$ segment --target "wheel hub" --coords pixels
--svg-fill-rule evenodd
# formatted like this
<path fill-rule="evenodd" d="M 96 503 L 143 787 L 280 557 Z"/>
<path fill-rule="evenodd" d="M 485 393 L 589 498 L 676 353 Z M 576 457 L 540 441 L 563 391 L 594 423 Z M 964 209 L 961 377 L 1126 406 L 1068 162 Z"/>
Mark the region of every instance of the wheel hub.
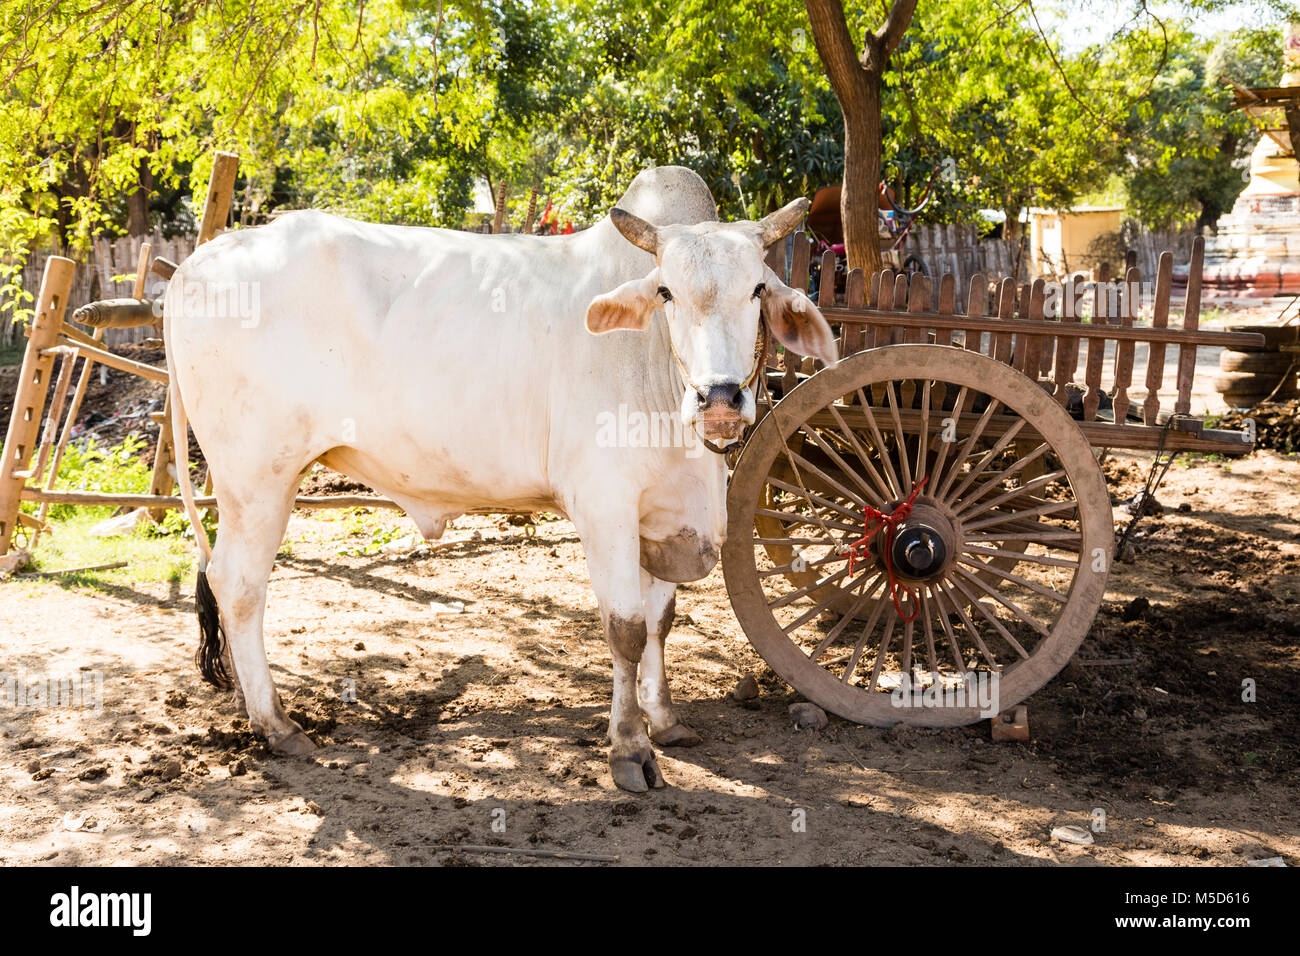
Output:
<path fill-rule="evenodd" d="M 915 503 L 911 514 L 899 524 L 895 532 L 890 553 L 890 563 L 897 577 L 923 583 L 939 578 L 949 569 L 956 552 L 957 530 L 955 517 L 948 509 L 932 499 L 919 498 Z M 884 534 L 873 541 L 875 554 L 883 563 Z"/>

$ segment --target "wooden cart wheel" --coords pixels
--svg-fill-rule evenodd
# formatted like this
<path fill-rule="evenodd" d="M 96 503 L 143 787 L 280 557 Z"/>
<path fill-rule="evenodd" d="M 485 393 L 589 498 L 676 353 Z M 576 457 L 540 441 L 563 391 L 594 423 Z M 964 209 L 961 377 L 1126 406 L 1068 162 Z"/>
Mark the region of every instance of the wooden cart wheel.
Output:
<path fill-rule="evenodd" d="M 947 726 L 969 723 L 1015 705 L 1043 685 L 1065 665 L 1090 628 L 1104 594 L 1114 539 L 1107 487 L 1088 442 L 1067 412 L 1038 386 L 1009 366 L 974 352 L 936 345 L 898 345 L 858 353 L 812 376 L 789 393 L 755 427 L 731 477 L 723 567 L 729 594 L 740 623 L 757 651 L 794 688 L 827 710 L 862 724 Z M 865 541 L 866 509 L 892 515 L 910 496 L 911 512 L 895 525 L 891 547 L 883 530 Z M 1027 478 L 1050 451 L 1060 466 Z M 973 686 L 997 697 L 975 700 Z"/>

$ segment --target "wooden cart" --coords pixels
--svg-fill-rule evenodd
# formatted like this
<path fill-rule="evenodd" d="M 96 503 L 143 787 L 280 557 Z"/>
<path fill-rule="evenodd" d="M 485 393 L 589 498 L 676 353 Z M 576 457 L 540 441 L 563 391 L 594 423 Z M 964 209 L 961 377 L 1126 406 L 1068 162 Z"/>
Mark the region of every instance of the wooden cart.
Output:
<path fill-rule="evenodd" d="M 839 302 L 826 283 L 818 306 L 837 329 L 842 360 L 829 369 L 789 352 L 769 358 L 759 417 L 736 458 L 728 495 L 729 531 L 722 562 L 730 600 L 750 642 L 775 671 L 808 699 L 847 719 L 867 724 L 959 725 L 1009 709 L 1042 686 L 1064 666 L 1086 636 L 1103 599 L 1114 550 L 1112 506 L 1095 451 L 1100 448 L 1245 454 L 1253 448 L 1253 433 L 1215 430 L 1189 413 L 1197 347 L 1253 345 L 1240 335 L 1198 329 L 1203 241 L 1195 240 L 1182 322 L 1170 325 L 1173 256 L 1163 254 L 1155 280 L 1151 326 L 1136 326 L 1141 276 L 1131 267 L 1120 284 L 1105 276 L 1061 290 L 1003 279 L 993 291 L 983 275 L 970 279 L 965 314 L 957 312 L 954 279 L 852 272 Z M 789 285 L 806 289 L 809 241 L 799 235 L 789 269 Z M 1165 359 L 1171 346 L 1179 350 L 1173 408 L 1161 407 Z M 1140 345 L 1148 358 L 1140 408 L 1129 396 Z M 1045 318 L 1048 302 L 1075 301 L 1060 319 Z M 1083 353 L 1083 383 L 1074 382 Z"/>

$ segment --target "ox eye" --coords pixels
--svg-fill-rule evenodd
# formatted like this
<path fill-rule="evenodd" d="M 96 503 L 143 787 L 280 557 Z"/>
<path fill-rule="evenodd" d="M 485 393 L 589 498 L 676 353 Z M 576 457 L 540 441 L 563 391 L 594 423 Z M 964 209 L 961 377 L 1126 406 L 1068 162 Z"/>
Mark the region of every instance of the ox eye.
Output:
<path fill-rule="evenodd" d="M 662 297 L 663 301 L 666 302 L 672 301 L 673 297 L 669 289 L 665 286 L 660 285 L 657 290 L 657 294 Z"/>
<path fill-rule="evenodd" d="M 752 295 L 752 298 L 757 299 L 761 297 L 765 291 L 766 288 L 765 283 L 759 283 L 755 288 Z"/>

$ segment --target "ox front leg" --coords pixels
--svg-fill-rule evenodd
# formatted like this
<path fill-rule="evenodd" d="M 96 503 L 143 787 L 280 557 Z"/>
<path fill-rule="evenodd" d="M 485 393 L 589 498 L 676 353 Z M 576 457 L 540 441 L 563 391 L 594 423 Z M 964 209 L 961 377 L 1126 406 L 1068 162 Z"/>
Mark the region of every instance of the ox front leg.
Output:
<path fill-rule="evenodd" d="M 639 670 L 638 700 L 649 722 L 651 741 L 661 746 L 696 746 L 702 742 L 701 736 L 681 721 L 672 699 L 666 675 L 665 646 L 675 615 L 676 584 L 658 579 L 644 570 L 640 573 L 648 635 Z"/>
<path fill-rule="evenodd" d="M 641 590 L 637 525 L 634 514 L 628 514 L 626 522 L 604 516 L 599 520 L 574 519 L 582 537 L 593 587 L 599 603 L 601 616 L 612 657 L 613 685 L 609 734 L 611 745 L 609 760 L 613 780 L 618 787 L 635 793 L 665 786 L 638 702 L 637 673 L 647 642 L 648 630 Z"/>

